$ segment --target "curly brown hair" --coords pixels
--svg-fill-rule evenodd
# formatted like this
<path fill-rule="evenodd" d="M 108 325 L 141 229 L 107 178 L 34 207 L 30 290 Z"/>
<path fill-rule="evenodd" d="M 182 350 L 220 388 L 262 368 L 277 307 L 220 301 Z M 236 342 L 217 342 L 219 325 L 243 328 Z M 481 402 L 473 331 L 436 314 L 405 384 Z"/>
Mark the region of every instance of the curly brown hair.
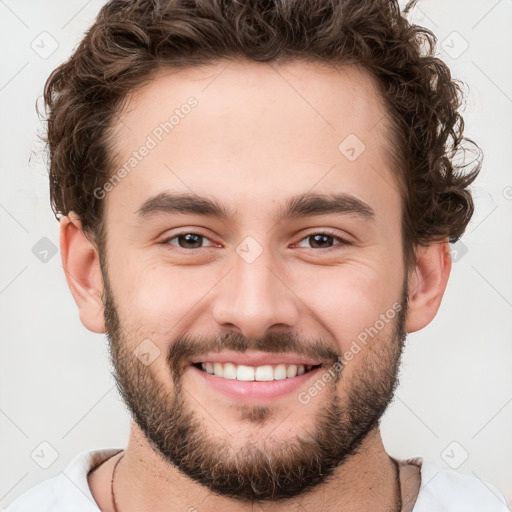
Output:
<path fill-rule="evenodd" d="M 181 68 L 217 62 L 221 59 L 246 59 L 262 62 L 282 62 L 300 60 L 362 67 L 375 78 L 385 103 L 391 129 L 387 135 L 393 167 L 397 173 L 403 205 L 402 230 L 405 265 L 413 264 L 416 246 L 446 239 L 455 243 L 463 233 L 472 215 L 474 207 L 469 187 L 480 171 L 481 159 L 476 159 L 469 170 L 463 160 L 457 165 L 457 155 L 469 143 L 479 149 L 473 141 L 463 136 L 464 122 L 458 111 L 463 97 L 459 80 L 453 80 L 448 66 L 435 55 L 437 38 L 429 29 L 410 23 L 395 0 L 110 0 L 104 6 L 71 57 L 52 72 L 45 84 L 44 99 L 47 115 L 46 143 L 50 165 L 50 199 L 55 216 L 73 211 L 80 217 L 85 234 L 100 248 L 104 247 L 105 237 L 102 201 L 92 192 L 105 184 L 115 169 L 116 159 L 111 130 L 128 94 L 150 81 L 165 66 Z"/>

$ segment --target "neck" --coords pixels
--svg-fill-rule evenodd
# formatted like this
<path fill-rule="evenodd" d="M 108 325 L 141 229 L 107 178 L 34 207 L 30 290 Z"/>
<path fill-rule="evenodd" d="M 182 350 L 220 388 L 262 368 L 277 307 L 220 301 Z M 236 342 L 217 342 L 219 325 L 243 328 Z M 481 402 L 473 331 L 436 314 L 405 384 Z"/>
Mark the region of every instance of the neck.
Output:
<path fill-rule="evenodd" d="M 130 512 L 147 509 L 168 512 L 179 510 L 208 510 L 214 512 L 253 511 L 253 503 L 240 501 L 216 495 L 181 473 L 155 453 L 137 426 L 133 422 L 129 443 L 116 470 L 114 486 L 118 512 Z M 350 512 L 379 509 L 385 512 L 395 511 L 397 500 L 397 483 L 395 466 L 385 450 L 377 427 L 367 436 L 356 454 L 346 460 L 335 472 L 332 478 L 301 496 L 284 501 L 264 504 L 266 512 L 294 512 L 301 507 L 305 510 L 324 510 Z M 110 491 L 110 481 L 114 464 L 122 454 L 105 464 L 104 474 L 90 475 L 89 481 L 94 497 L 104 512 L 114 512 Z"/>

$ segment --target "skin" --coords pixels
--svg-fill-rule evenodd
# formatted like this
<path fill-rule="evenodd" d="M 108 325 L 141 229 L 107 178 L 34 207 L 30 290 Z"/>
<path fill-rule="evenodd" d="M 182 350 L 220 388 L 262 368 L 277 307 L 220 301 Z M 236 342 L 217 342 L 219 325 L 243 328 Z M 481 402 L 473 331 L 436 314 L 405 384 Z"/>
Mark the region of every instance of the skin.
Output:
<path fill-rule="evenodd" d="M 127 344 L 132 350 L 147 337 L 165 354 L 178 336 L 235 332 L 249 339 L 261 338 L 270 332 L 294 331 L 306 338 L 317 337 L 339 354 L 348 351 L 353 340 L 399 300 L 406 277 L 408 298 L 405 332 L 422 330 L 436 316 L 449 276 L 451 264 L 447 240 L 417 248 L 417 261 L 411 269 L 404 268 L 401 232 L 401 196 L 386 150 L 386 112 L 372 80 L 365 72 L 352 68 L 341 70 L 310 63 L 267 64 L 238 62 L 224 62 L 200 68 L 162 72 L 152 83 L 133 93 L 113 132 L 120 163 L 126 161 L 153 130 L 192 95 L 199 104 L 125 177 L 105 196 L 108 277 Z M 160 458 L 134 421 L 129 443 L 116 474 L 116 493 L 119 512 L 147 509 L 169 511 L 190 509 L 218 511 L 258 510 L 258 506 L 214 494 Z M 338 467 L 332 479 L 287 502 L 263 504 L 266 511 L 319 510 L 393 510 L 395 472 L 376 425 L 366 436 L 357 453 Z M 224 440 L 228 431 L 233 455 L 250 440 L 270 434 L 275 446 L 312 427 L 323 400 L 300 404 L 295 394 L 265 403 L 272 412 L 263 423 L 242 420 L 239 407 L 204 385 L 189 369 L 183 373 L 183 384 L 194 399 L 187 402 L 216 442 Z M 72 212 L 61 220 L 61 254 L 66 277 L 85 327 L 95 333 L 106 333 L 104 307 L 99 297 L 104 291 L 98 251 L 81 229 L 80 219 Z M 273 219 L 288 197 L 308 192 L 350 194 L 369 204 L 376 214 L 373 222 L 351 215 L 328 214 L 274 223 Z M 233 223 L 198 215 L 159 215 L 141 222 L 134 213 L 148 197 L 166 190 L 209 196 L 237 211 Z M 88 476 L 91 490 L 102 511 L 114 511 L 109 486 L 116 455 Z M 400 474 L 405 511 L 412 509 L 420 486 L 418 469 L 402 461 Z M 325 255 L 305 237 L 327 229 L 351 241 Z M 357 375 L 370 344 L 346 366 L 344 379 L 326 390 L 346 400 L 346 387 Z M 158 243 L 179 233 L 203 233 L 205 248 L 178 252 L 179 245 Z M 367 145 L 365 151 L 352 163 L 338 149 L 339 143 L 352 132 Z M 249 265 L 235 249 L 249 235 L 263 248 L 260 256 Z M 157 358 L 147 369 L 171 393 L 174 389 L 164 357 Z M 390 323 L 379 332 L 378 343 L 393 343 Z"/>

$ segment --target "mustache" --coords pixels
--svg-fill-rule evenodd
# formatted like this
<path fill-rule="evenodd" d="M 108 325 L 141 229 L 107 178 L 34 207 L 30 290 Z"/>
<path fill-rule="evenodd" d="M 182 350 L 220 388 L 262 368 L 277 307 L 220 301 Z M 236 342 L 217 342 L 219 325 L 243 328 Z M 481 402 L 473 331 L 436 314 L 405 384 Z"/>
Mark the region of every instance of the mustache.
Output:
<path fill-rule="evenodd" d="M 264 338 L 248 338 L 236 332 L 225 333 L 214 336 L 200 336 L 185 335 L 177 339 L 170 346 L 167 359 L 168 364 L 174 375 L 179 376 L 184 369 L 185 363 L 189 360 L 207 353 L 218 353 L 226 350 L 243 353 L 249 350 L 253 350 L 270 353 L 291 353 L 318 360 L 327 367 L 333 365 L 341 356 L 338 350 L 329 345 L 322 338 L 315 338 L 308 340 L 302 339 L 292 332 L 274 333 L 268 333 Z"/>

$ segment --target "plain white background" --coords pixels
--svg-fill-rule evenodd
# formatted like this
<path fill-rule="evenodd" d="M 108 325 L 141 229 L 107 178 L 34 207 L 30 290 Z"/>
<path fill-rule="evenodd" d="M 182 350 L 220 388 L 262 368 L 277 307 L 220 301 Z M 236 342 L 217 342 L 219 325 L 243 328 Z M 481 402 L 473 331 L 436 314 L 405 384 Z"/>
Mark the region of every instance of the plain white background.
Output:
<path fill-rule="evenodd" d="M 0 273 L 1 348 L 0 367 L 0 508 L 33 485 L 59 473 L 77 453 L 85 449 L 126 446 L 129 430 L 129 417 L 110 376 L 106 337 L 88 332 L 79 321 L 78 311 L 66 284 L 58 247 L 58 223 L 50 210 L 47 170 L 36 135 L 42 128 L 34 107 L 49 73 L 69 56 L 105 1 L 101 0 L 64 0 L 48 2 L 0 0 L 0 59 L 1 156 L 0 219 L 2 242 Z M 481 146 L 485 155 L 483 170 L 474 187 L 477 211 L 456 252 L 456 259 L 440 312 L 429 327 L 408 337 L 397 397 L 381 422 L 387 451 L 397 457 L 425 456 L 445 467 L 457 466 L 459 472 L 471 474 L 500 488 L 510 501 L 512 494 L 512 175 L 510 160 L 512 136 L 511 0 L 422 0 L 413 12 L 412 20 L 434 31 L 439 40 L 438 53 L 450 66 L 454 76 L 466 83 L 465 133 Z M 38 246 L 55 247 L 44 263 L 36 255 Z M 33 454 L 42 450 L 46 453 L 45 470 Z"/>

